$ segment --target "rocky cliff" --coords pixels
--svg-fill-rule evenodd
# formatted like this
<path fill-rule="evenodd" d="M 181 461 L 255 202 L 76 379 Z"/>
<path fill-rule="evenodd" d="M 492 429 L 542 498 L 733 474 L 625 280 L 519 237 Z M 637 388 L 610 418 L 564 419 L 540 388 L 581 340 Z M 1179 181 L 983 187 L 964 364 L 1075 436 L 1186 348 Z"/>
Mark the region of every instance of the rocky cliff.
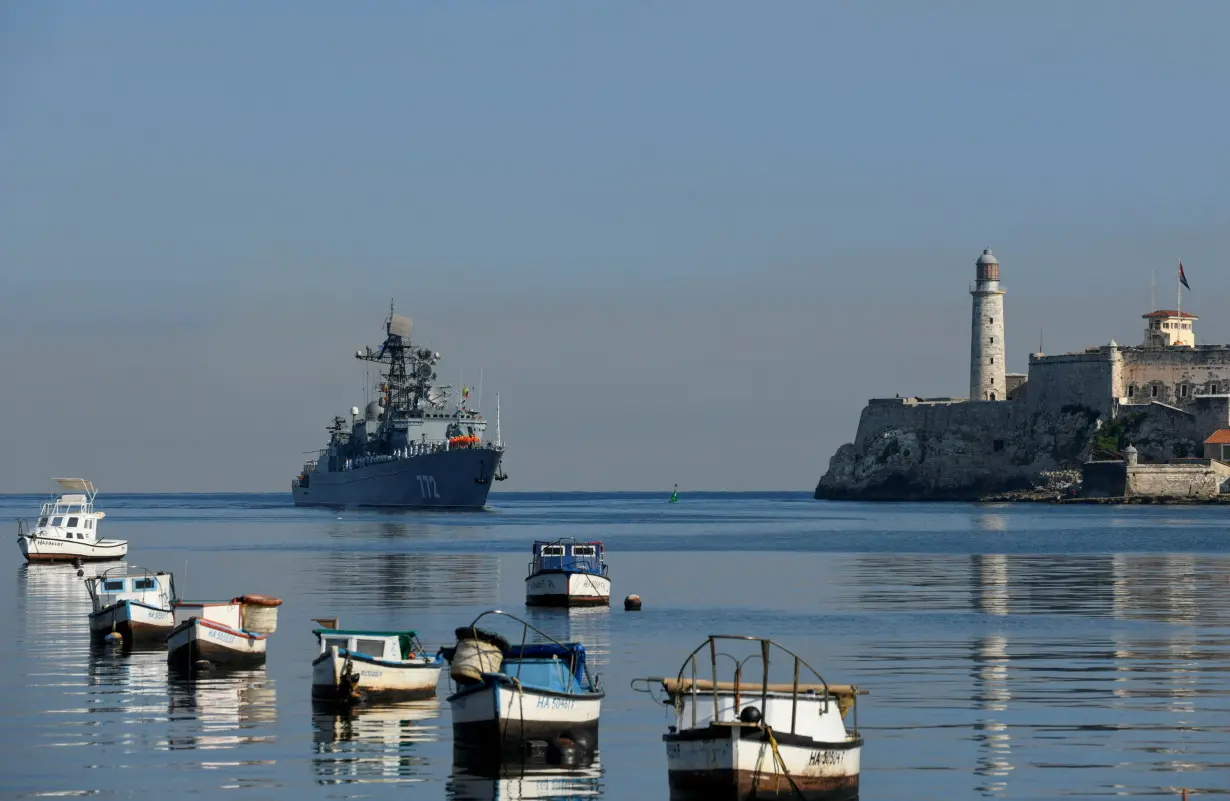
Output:
<path fill-rule="evenodd" d="M 1049 414 L 1016 402 L 927 401 L 916 399 L 888 399 L 871 402 L 863 411 L 855 441 L 839 447 L 815 492 L 815 498 L 906 500 L 942 499 L 973 500 L 997 493 L 1031 489 L 1048 481 L 1048 472 L 1078 468 L 1088 455 L 1101 422 L 1097 412 L 1084 406 L 1064 407 L 1061 412 Z"/>

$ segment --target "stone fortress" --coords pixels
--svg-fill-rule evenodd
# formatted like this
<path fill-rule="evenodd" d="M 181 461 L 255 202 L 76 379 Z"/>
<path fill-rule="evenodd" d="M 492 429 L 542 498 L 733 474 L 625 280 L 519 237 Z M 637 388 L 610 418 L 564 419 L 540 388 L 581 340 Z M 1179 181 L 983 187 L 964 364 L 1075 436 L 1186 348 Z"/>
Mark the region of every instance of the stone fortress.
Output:
<path fill-rule="evenodd" d="M 969 398 L 897 397 L 870 400 L 862 412 L 854 442 L 840 446 L 817 487 L 814 497 L 833 499 L 977 499 L 1022 490 L 1043 490 L 1091 462 L 1120 465 L 1118 484 L 1095 469 L 1097 494 L 1124 495 L 1147 485 L 1144 475 L 1179 474 L 1171 485 L 1153 487 L 1153 494 L 1196 494 L 1214 494 L 1230 475 L 1218 438 L 1230 442 L 1230 345 L 1197 345 L 1194 332 L 1196 315 L 1178 310 L 1155 310 L 1144 315 L 1144 336 L 1141 345 L 1106 344 L 1063 355 L 1029 354 L 1028 375 L 1006 372 L 1004 329 L 1004 290 L 1000 288 L 1000 263 L 988 248 L 977 260 L 972 302 Z"/>

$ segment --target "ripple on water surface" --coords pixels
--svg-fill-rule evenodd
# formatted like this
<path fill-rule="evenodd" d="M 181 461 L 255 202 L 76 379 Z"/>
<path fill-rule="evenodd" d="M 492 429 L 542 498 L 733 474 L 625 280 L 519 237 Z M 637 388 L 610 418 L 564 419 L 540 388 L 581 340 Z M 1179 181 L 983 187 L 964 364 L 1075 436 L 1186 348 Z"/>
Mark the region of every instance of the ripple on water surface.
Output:
<path fill-rule="evenodd" d="M 0 795 L 213 796 L 224 790 L 277 799 L 421 796 L 456 799 L 666 798 L 663 707 L 627 688 L 632 677 L 670 674 L 707 633 L 749 633 L 778 638 L 834 681 L 858 683 L 872 692 L 859 703 L 865 741 L 862 799 L 1044 798 L 1110 795 L 1177 797 L 1179 787 L 1230 796 L 1230 551 L 1217 510 L 812 504 L 799 496 L 688 496 L 669 508 L 655 496 L 537 496 L 503 500 L 484 514 L 395 515 L 291 509 L 280 496 L 123 497 L 107 520 L 113 534 L 134 540 L 129 563 L 174 571 L 183 595 L 200 598 L 263 591 L 286 599 L 264 669 L 184 676 L 168 672 L 162 649 L 130 652 L 90 646 L 87 629 L 88 594 L 73 567 L 10 563 L 12 613 L 0 625 L 9 691 L 0 695 L 5 761 Z M 519 614 L 558 638 L 582 641 L 608 693 L 603 709 L 600 761 L 570 771 L 531 764 L 482 771 L 454 760 L 446 681 L 437 700 L 343 710 L 312 704 L 309 687 L 313 617 L 338 616 L 347 627 L 416 629 L 430 647 L 447 642 L 453 629 L 493 606 Z M 646 598 L 644 611 L 524 609 L 524 579 L 531 540 L 562 536 L 605 539 L 617 597 L 634 592 Z M 29 514 L 28 499 L 0 499 L 0 513 Z"/>

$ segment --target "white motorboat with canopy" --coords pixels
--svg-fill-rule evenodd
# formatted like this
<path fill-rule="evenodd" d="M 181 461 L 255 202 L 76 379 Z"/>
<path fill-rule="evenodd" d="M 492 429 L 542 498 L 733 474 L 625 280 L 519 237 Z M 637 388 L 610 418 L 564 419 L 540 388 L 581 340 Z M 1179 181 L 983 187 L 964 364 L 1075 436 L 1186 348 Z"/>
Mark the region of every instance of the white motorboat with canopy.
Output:
<path fill-rule="evenodd" d="M 687 657 L 674 677 L 633 679 L 633 689 L 651 693 L 657 684 L 665 694 L 664 702 L 674 707 L 676 722 L 663 737 L 667 751 L 668 778 L 671 801 L 686 799 L 753 799 L 791 797 L 808 801 L 858 799 L 862 740 L 857 727 L 857 696 L 868 692 L 853 685 L 832 685 L 796 654 L 771 640 L 743 635 L 712 635 Z M 789 682 L 770 681 L 771 656 L 776 650 L 787 657 L 782 666 L 791 669 Z M 719 680 L 719 659 L 730 659 L 735 666 L 730 681 Z M 748 663 L 760 665 L 759 677 L 746 678 L 743 674 Z M 710 678 L 698 677 L 698 657 L 704 660 Z M 725 652 L 730 645 L 744 644 L 749 651 Z"/>
<path fill-rule="evenodd" d="M 97 490 L 89 480 L 80 478 L 54 478 L 61 491 L 54 499 L 43 504 L 36 522 L 33 526 L 25 520 L 18 520 L 18 543 L 23 556 L 30 562 L 53 562 L 100 561 L 121 559 L 127 554 L 128 542 L 123 540 L 108 540 L 99 538 L 99 525 L 106 513 L 93 509 Z"/>

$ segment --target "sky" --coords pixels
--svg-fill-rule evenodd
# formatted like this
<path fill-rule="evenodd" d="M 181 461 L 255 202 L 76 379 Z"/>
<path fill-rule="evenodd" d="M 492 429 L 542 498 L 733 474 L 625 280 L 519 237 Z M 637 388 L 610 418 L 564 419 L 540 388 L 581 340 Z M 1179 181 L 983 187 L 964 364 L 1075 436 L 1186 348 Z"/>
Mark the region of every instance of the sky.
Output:
<path fill-rule="evenodd" d="M 0 4 L 0 492 L 47 491 L 52 475 L 89 476 L 105 492 L 287 491 L 306 453 L 324 445 L 326 423 L 364 399 L 364 369 L 354 349 L 379 343 L 390 299 L 415 322 L 415 338 L 443 353 L 442 378 L 477 385 L 490 418 L 499 392 L 509 480 L 499 490 L 811 490 L 872 396 L 967 394 L 973 261 L 988 246 L 1001 260 L 1009 370 L 1024 371 L 1041 338 L 1047 353 L 1141 340 L 1155 275 L 1157 306 L 1172 307 L 1178 258 L 1193 288 L 1182 299 L 1202 343 L 1230 343 L 1227 296 L 1230 93 L 1229 5 L 1217 2 L 704 2 Z"/>

